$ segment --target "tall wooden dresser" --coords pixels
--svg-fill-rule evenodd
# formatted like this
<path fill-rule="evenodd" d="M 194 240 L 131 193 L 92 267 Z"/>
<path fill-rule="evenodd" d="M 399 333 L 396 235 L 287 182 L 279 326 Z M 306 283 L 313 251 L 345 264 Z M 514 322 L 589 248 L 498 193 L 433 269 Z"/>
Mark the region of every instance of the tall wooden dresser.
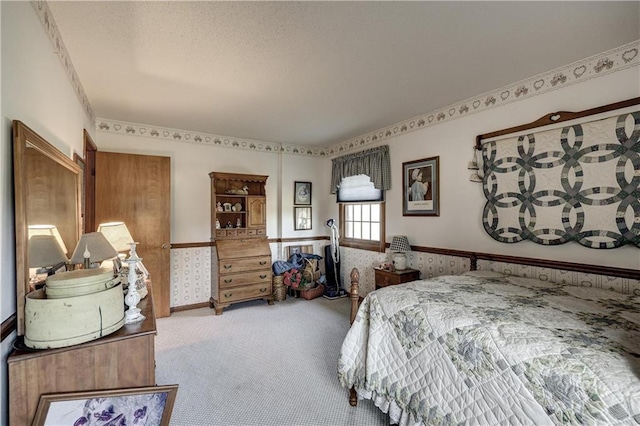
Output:
<path fill-rule="evenodd" d="M 271 305 L 273 301 L 271 259 L 271 252 L 266 236 L 266 198 L 265 187 L 268 176 L 211 172 L 211 219 L 212 239 L 215 243 L 212 264 L 216 271 L 212 275 L 212 284 L 210 306 L 215 309 L 215 315 L 221 315 L 224 308 L 234 303 L 257 299 L 264 299 Z"/>

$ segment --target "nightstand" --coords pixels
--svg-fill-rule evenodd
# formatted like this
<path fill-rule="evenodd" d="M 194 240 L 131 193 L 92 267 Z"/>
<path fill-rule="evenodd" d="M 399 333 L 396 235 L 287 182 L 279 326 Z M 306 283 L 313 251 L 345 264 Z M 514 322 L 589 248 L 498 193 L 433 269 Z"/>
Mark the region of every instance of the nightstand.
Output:
<path fill-rule="evenodd" d="M 391 271 L 384 270 L 382 269 L 374 268 L 375 272 L 375 288 L 377 289 L 391 285 L 395 285 L 412 281 L 419 280 L 420 278 L 420 270 L 410 269 Z"/>

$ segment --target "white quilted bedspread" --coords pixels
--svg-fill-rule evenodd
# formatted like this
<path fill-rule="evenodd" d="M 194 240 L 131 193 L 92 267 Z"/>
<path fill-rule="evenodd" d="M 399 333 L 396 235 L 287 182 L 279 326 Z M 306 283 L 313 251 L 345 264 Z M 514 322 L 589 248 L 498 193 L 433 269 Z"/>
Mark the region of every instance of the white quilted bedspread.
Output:
<path fill-rule="evenodd" d="M 342 346 L 338 368 L 339 379 L 344 387 L 355 387 L 360 398 L 372 399 L 396 423 L 402 425 L 425 424 L 511 425 L 524 424 L 640 424 L 640 297 L 601 290 L 506 276 L 484 278 L 464 276 L 447 276 L 384 288 L 367 295 Z"/>

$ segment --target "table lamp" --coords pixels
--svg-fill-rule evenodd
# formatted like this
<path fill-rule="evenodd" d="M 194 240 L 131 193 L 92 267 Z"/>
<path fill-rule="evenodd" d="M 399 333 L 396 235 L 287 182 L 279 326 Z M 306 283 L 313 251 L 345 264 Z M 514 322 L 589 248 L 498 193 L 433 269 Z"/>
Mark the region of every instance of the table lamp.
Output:
<path fill-rule="evenodd" d="M 407 236 L 401 235 L 393 236 L 390 246 L 390 251 L 394 253 L 392 257 L 393 265 L 396 270 L 403 270 L 407 268 L 407 261 L 405 253 L 411 249 Z"/>
<path fill-rule="evenodd" d="M 28 239 L 35 235 L 53 235 L 60 246 L 65 255 L 69 252 L 56 226 L 47 224 L 38 224 L 34 225 L 28 225 Z"/>
<path fill-rule="evenodd" d="M 126 257 L 125 252 L 129 252 L 131 249 L 131 243 L 135 241 L 132 236 L 125 223 L 121 221 L 115 222 L 104 223 L 99 225 L 97 231 L 102 232 L 105 237 L 117 251 L 121 262 L 124 262 Z M 149 273 L 145 266 L 139 261 L 136 266 L 143 273 L 145 277 L 148 277 Z"/>
<path fill-rule="evenodd" d="M 83 264 L 85 268 L 90 268 L 92 264 L 116 257 L 118 253 L 101 232 L 91 232 L 82 235 L 74 251 L 70 262 L 73 264 Z"/>
<path fill-rule="evenodd" d="M 130 243 L 135 241 L 132 236 L 125 223 L 120 221 L 121 222 L 113 222 L 103 223 L 98 226 L 97 232 L 101 232 L 104 236 L 116 250 L 118 253 L 129 252 L 131 248 Z"/>
<path fill-rule="evenodd" d="M 54 235 L 34 235 L 30 237 L 28 246 L 29 268 L 39 268 L 35 273 L 42 273 L 46 272 L 49 275 L 53 274 L 57 269 L 65 264 L 68 260 L 62 248 Z"/>

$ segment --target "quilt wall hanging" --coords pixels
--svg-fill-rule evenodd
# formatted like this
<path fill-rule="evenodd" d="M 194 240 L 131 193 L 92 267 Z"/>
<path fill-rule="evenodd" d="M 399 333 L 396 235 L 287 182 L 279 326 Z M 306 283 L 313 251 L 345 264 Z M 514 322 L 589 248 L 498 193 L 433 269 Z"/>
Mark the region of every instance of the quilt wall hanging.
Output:
<path fill-rule="evenodd" d="M 496 240 L 504 243 L 514 243 L 525 240 L 545 245 L 557 245 L 573 241 L 590 248 L 601 249 L 615 248 L 628 244 L 640 247 L 640 97 L 577 113 L 561 112 L 550 114 L 532 123 L 478 136 L 476 140 L 476 150 L 486 203 L 483 210 L 483 226 L 487 233 Z M 567 124 L 550 128 L 548 124 L 556 124 L 566 120 Z M 591 120 L 593 114 L 599 114 L 597 119 Z M 549 128 L 536 131 L 541 125 Z"/>

